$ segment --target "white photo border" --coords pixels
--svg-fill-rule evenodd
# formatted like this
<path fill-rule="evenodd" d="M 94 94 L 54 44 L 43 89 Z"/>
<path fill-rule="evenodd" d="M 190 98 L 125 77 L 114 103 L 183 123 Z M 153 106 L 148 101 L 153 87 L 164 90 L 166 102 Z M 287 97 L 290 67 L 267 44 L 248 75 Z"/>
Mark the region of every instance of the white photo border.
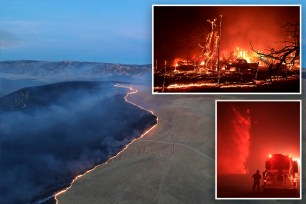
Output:
<path fill-rule="evenodd" d="M 151 51 L 152 53 L 152 62 L 151 60 L 152 68 L 152 94 L 155 95 L 234 95 L 232 94 L 241 95 L 282 95 L 286 94 L 295 95 L 301 95 L 302 93 L 302 44 L 302 4 L 152 4 L 152 39 Z M 209 7 L 226 6 L 230 7 L 239 6 L 243 7 L 244 6 L 252 6 L 256 7 L 263 6 L 269 7 L 276 6 L 274 7 L 283 6 L 298 6 L 300 9 L 300 65 L 299 88 L 299 92 L 154 92 L 154 7 L 171 7 L 169 6 L 176 7 L 201 7 Z"/>
<path fill-rule="evenodd" d="M 242 100 L 237 99 L 229 100 L 223 99 L 221 100 L 215 100 L 215 200 L 276 200 L 274 199 L 281 200 L 302 200 L 302 156 L 303 158 L 302 151 L 302 100 L 294 100 L 296 99 L 288 100 L 276 100 L 278 99 L 272 100 L 266 100 L 262 99 L 256 100 L 246 100 L 242 99 Z M 220 102 L 299 102 L 300 106 L 300 168 L 300 176 L 299 180 L 300 188 L 300 193 L 299 191 L 300 197 L 298 198 L 280 198 L 276 197 L 272 198 L 218 198 L 217 193 L 217 103 Z"/>

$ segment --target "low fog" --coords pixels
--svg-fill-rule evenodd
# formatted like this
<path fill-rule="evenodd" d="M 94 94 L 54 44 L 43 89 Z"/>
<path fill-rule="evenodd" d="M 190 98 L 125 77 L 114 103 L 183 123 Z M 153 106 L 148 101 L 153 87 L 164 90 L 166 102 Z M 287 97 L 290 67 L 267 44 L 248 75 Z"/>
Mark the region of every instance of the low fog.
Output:
<path fill-rule="evenodd" d="M 151 79 L 151 65 L 135 65 L 113 64 L 109 63 L 87 62 L 70 61 L 50 62 L 26 60 L 21 60 L 17 61 L 0 61 L 0 97 L 27 86 L 33 86 L 49 84 L 66 81 L 89 81 L 93 80 L 104 81 L 117 81 L 132 82 L 135 84 L 145 83 L 149 84 Z"/>

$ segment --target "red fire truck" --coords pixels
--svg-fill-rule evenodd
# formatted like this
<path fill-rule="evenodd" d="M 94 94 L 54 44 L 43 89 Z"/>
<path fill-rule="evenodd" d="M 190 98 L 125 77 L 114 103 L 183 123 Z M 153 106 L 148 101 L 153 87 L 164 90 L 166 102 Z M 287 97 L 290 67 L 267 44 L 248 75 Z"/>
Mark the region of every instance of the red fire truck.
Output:
<path fill-rule="evenodd" d="M 263 173 L 263 191 L 266 192 L 289 192 L 296 193 L 298 189 L 299 181 L 299 171 L 298 164 L 297 160 L 293 160 L 291 155 L 275 154 L 271 155 L 269 155 L 265 163 L 265 170 Z"/>

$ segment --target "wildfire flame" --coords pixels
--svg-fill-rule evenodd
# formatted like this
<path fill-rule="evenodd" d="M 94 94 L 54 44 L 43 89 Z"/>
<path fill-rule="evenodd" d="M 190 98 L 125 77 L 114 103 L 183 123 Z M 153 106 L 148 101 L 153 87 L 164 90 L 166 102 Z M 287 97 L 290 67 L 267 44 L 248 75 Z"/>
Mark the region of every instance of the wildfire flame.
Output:
<path fill-rule="evenodd" d="M 167 89 L 184 89 L 198 87 L 215 87 L 219 86 L 218 83 L 192 83 L 188 84 L 172 84 L 168 86 L 167 85 Z M 240 87 L 241 88 L 252 87 L 256 87 L 256 85 L 251 82 L 248 84 L 231 84 L 221 85 L 220 88 L 236 88 Z M 156 88 L 158 88 L 157 86 Z"/>
<path fill-rule="evenodd" d="M 241 58 L 246 59 L 249 64 L 251 61 L 249 55 L 248 57 L 248 53 L 247 51 L 242 49 L 242 48 L 237 47 L 237 50 L 234 54 L 235 57 L 237 58 Z"/>
<path fill-rule="evenodd" d="M 136 138 L 135 138 L 120 151 L 115 155 L 110 158 L 110 159 L 103 163 L 95 166 L 91 169 L 88 170 L 84 173 L 76 176 L 72 181 L 70 185 L 66 188 L 58 192 L 54 195 L 55 201 L 56 199 L 56 204 L 58 204 L 58 197 L 66 192 L 70 189 L 71 189 L 73 184 L 80 178 L 93 171 L 97 168 L 108 163 L 112 160 L 119 156 L 124 150 L 128 148 L 128 146 L 132 144 L 134 141 L 139 139 L 143 137 L 153 130 L 157 125 L 158 123 L 158 118 L 155 114 L 157 123 L 153 126 L 144 132 L 140 137 Z M 135 94 L 139 91 L 129 86 L 125 86 L 120 84 L 116 84 L 113 86 L 117 87 L 126 88 L 130 90 L 131 91 L 127 93 L 124 98 L 126 102 L 131 104 L 154 115 L 153 111 L 147 109 L 128 100 L 127 97 L 130 95 Z"/>

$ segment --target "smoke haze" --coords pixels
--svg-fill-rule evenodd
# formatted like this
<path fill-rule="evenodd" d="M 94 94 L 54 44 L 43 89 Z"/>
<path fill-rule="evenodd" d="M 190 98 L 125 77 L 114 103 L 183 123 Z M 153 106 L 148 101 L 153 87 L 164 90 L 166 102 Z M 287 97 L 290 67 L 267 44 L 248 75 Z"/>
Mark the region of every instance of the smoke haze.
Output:
<path fill-rule="evenodd" d="M 156 123 L 156 117 L 124 101 L 123 97 L 127 90 L 123 88 L 114 88 L 113 83 L 103 82 L 65 82 L 56 84 L 35 87 L 25 88 L 0 98 L 0 143 L 1 147 L 0 158 L 1 173 L 0 178 L 0 197 L 2 203 L 31 203 L 41 198 L 49 196 L 61 188 L 69 184 L 76 175 L 104 161 L 117 152 L 132 139 L 139 136 L 142 132 Z"/>
<path fill-rule="evenodd" d="M 231 128 L 227 129 L 226 131 L 222 131 L 222 127 L 218 127 L 218 148 L 218 165 L 218 174 L 243 174 L 247 173 L 247 168 L 245 165 L 249 154 L 250 138 L 251 121 L 250 116 L 250 110 L 248 109 L 242 113 L 237 110 L 235 106 L 233 106 L 228 114 L 232 115 L 228 122 Z"/>
<path fill-rule="evenodd" d="M 281 101 L 272 102 L 266 101 L 259 102 L 233 101 L 225 102 L 219 101 L 217 107 L 217 148 L 218 174 L 226 174 L 251 173 L 258 169 L 264 170 L 264 162 L 269 154 L 279 154 L 292 155 L 294 159 L 300 159 L 300 103 L 297 101 L 289 101 L 285 102 Z"/>

